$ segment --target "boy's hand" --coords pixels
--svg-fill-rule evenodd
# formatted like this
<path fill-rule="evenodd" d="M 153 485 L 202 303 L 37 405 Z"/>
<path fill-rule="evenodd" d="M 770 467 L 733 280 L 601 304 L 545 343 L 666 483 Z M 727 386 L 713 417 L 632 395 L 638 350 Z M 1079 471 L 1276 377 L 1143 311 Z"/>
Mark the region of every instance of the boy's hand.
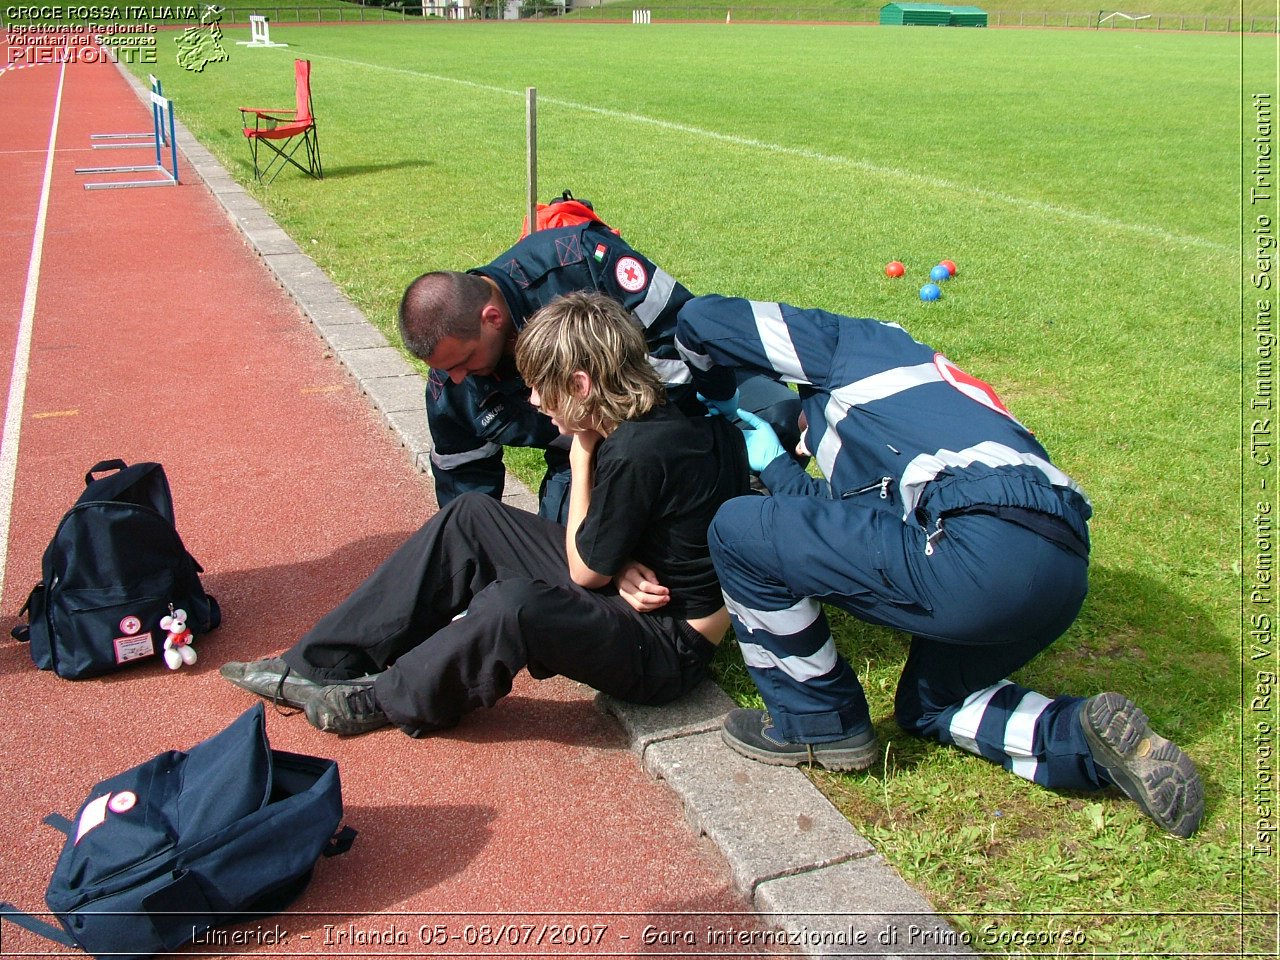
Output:
<path fill-rule="evenodd" d="M 647 613 L 658 609 L 667 604 L 671 598 L 669 589 L 659 584 L 653 571 L 642 564 L 631 560 L 614 578 L 614 583 L 620 595 L 636 610 L 641 613 Z"/>

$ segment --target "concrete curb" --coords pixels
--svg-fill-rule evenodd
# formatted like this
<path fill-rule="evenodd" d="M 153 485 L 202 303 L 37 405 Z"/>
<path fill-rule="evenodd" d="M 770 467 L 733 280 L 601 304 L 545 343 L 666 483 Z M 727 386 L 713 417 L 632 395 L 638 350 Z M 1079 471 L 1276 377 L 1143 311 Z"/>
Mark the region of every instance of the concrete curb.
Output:
<path fill-rule="evenodd" d="M 710 680 L 679 701 L 659 708 L 637 706 L 597 693 L 596 706 L 619 720 L 632 748 L 651 775 L 663 779 L 681 799 L 689 827 L 713 841 L 730 865 L 735 884 L 762 914 L 769 915 L 782 931 L 775 942 L 753 946 L 786 947 L 810 957 L 873 957 L 976 956 L 966 945 L 967 937 L 952 928 L 912 889 L 798 769 L 769 766 L 744 759 L 721 743 L 720 720 L 735 704 Z M 432 445 L 424 416 L 424 378 L 200 143 L 178 121 L 175 136 L 187 163 L 185 179 L 194 171 L 367 396 L 416 468 L 428 472 Z M 536 513 L 538 497 L 509 476 L 505 503 Z M 149 91 L 121 65 L 117 67 L 143 102 L 149 102 Z"/>
<path fill-rule="evenodd" d="M 720 741 L 721 718 L 736 704 L 709 680 L 678 702 L 655 708 L 625 703 L 601 693 L 596 696 L 598 707 L 617 718 L 648 772 L 665 780 L 682 801 L 689 826 L 711 839 L 729 862 L 735 883 L 761 913 L 769 915 L 788 937 L 787 943 L 811 957 L 852 957 L 974 956 L 964 936 L 939 917 L 797 768 L 768 766 L 741 757 Z"/>

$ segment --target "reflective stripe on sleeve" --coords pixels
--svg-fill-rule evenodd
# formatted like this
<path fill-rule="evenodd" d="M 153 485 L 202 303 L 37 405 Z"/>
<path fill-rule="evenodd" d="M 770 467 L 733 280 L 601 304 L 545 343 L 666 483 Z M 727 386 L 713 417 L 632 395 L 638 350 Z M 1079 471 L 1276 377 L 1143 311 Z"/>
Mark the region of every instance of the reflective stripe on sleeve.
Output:
<path fill-rule="evenodd" d="M 674 341 L 675 346 L 687 364 L 704 373 L 716 364 L 709 355 L 696 352 L 684 345 L 677 336 Z"/>
<path fill-rule="evenodd" d="M 757 332 L 770 366 L 785 382 L 809 383 L 802 368 L 788 327 L 782 316 L 780 303 L 772 302 L 749 301 L 756 324 Z"/>
<path fill-rule="evenodd" d="M 644 300 L 639 304 L 632 311 L 647 330 L 665 310 L 675 286 L 674 278 L 659 267 L 655 267 Z"/>
<path fill-rule="evenodd" d="M 472 450 L 454 454 L 440 454 L 434 451 L 430 455 L 432 463 L 441 470 L 452 470 L 470 463 L 491 457 L 501 452 L 502 447 L 494 443 L 487 443 L 482 447 Z"/>
<path fill-rule="evenodd" d="M 686 384 L 691 382 L 692 376 L 689 366 L 682 360 L 657 358 L 649 356 L 649 363 L 664 384 L 671 385 Z"/>

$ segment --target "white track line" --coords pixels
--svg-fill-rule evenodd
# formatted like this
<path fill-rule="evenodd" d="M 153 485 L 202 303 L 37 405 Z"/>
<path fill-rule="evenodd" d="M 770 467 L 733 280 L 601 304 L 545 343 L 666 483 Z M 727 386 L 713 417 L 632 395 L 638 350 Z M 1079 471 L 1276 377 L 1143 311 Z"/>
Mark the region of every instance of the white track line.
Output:
<path fill-rule="evenodd" d="M 19 446 L 40 273 L 62 96 L 66 70 L 65 59 L 61 67 L 50 132 L 41 194 L 35 226 L 9 389 L 2 439 L 0 443 L 0 599 L 3 594 Z"/>
<path fill-rule="evenodd" d="M 1127 222 L 1091 212 L 989 190 L 963 183 L 925 175 L 901 168 L 884 166 L 853 158 L 767 142 L 618 110 L 599 107 L 540 94 L 540 102 L 629 122 L 644 124 L 696 137 L 741 147 L 833 165 L 847 166 L 878 177 L 917 184 L 933 190 L 966 194 L 984 200 L 1107 229 L 1139 235 L 1165 243 L 1225 253 L 1235 253 L 1236 247 L 1197 236 L 1180 234 L 1147 224 Z M 324 60 L 462 86 L 503 95 L 524 97 L 524 89 L 512 89 L 451 77 L 337 57 L 311 53 L 312 59 Z"/>

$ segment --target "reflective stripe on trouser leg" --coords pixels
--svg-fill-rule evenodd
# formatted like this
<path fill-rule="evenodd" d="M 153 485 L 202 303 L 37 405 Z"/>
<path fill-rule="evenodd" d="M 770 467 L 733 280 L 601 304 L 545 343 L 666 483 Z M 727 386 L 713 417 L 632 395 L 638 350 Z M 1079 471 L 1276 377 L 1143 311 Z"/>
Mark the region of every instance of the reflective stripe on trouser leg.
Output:
<path fill-rule="evenodd" d="M 1087 751 L 1078 721 L 1081 697 L 1065 697 L 1052 699 L 1003 679 L 998 683 L 969 695 L 963 702 L 943 710 L 920 726 L 919 733 L 979 755 L 1024 778 L 1042 785 L 1060 788 L 1093 788 L 1102 784 L 1090 770 L 1083 770 L 1078 758 Z"/>
<path fill-rule="evenodd" d="M 721 508 L 709 533 L 709 541 L 734 629 L 749 672 L 764 699 L 778 734 L 789 741 L 818 743 L 841 739 L 869 725 L 869 712 L 863 692 L 849 664 L 838 655 L 821 605 L 813 600 L 792 595 L 776 572 L 776 551 L 763 526 L 760 507 L 769 498 L 739 498 Z"/>

